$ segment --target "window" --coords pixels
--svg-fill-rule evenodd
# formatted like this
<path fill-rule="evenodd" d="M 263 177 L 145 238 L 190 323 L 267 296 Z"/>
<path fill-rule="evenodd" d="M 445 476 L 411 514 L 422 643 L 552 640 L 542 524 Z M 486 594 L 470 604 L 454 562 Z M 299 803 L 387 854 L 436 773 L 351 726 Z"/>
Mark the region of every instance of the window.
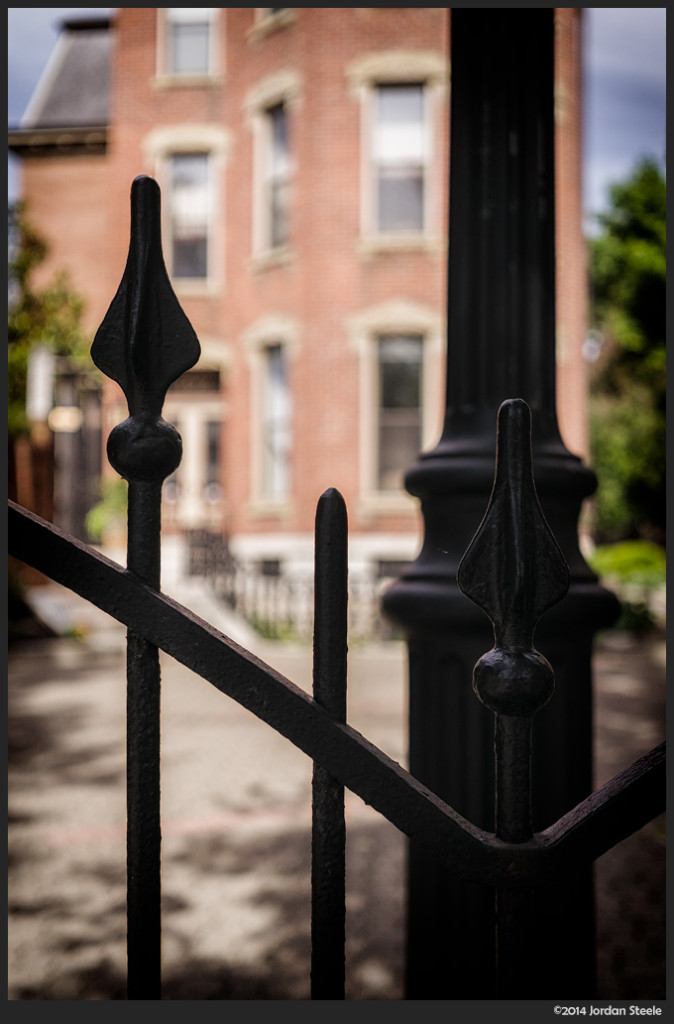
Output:
<path fill-rule="evenodd" d="M 143 157 L 147 165 L 154 168 L 163 192 L 162 210 L 164 247 L 167 269 L 179 294 L 216 294 L 223 286 L 225 277 L 224 198 L 225 172 L 231 144 L 229 135 L 224 129 L 215 125 L 187 122 L 153 128 L 142 140 Z"/>
<path fill-rule="evenodd" d="M 173 277 L 184 279 L 204 279 L 208 277 L 209 252 L 208 228 L 209 224 L 209 158 L 207 153 L 175 153 L 170 158 L 169 204 L 170 232 L 170 270 Z"/>
<path fill-rule="evenodd" d="M 293 401 L 291 382 L 291 366 L 302 347 L 300 322 L 279 313 L 267 313 L 249 325 L 242 335 L 242 343 L 249 364 L 250 462 L 250 498 L 249 513 L 253 516 L 285 516 L 289 509 L 292 496 Z"/>
<path fill-rule="evenodd" d="M 203 492 L 204 500 L 211 503 L 216 503 L 221 499 L 220 472 L 220 442 L 221 422 L 216 420 L 206 421 L 205 428 L 206 455 L 205 464 L 205 480 Z"/>
<path fill-rule="evenodd" d="M 253 25 L 248 31 L 247 35 L 251 42 L 256 42 L 277 31 L 282 30 L 294 24 L 296 16 L 293 8 L 255 8 L 255 16 Z"/>
<path fill-rule="evenodd" d="M 262 489 L 264 498 L 280 499 L 286 497 L 290 491 L 291 410 L 291 397 L 288 383 L 287 360 L 283 346 L 279 344 L 268 345 L 264 352 L 264 371 L 262 403 L 263 415 L 263 432 Z"/>
<path fill-rule="evenodd" d="M 290 159 L 288 141 L 287 109 L 282 102 L 268 109 L 266 113 L 267 127 L 267 136 L 266 197 L 269 247 L 275 249 L 288 244 L 289 234 Z"/>
<path fill-rule="evenodd" d="M 416 513 L 415 503 L 403 488 L 404 472 L 417 461 L 419 454 L 437 441 L 444 417 L 444 366 L 445 334 L 443 320 L 436 309 L 400 297 L 384 303 L 364 308 L 346 319 L 345 324 L 351 350 L 357 354 L 359 366 L 359 513 L 367 515 L 390 511 Z"/>
<path fill-rule="evenodd" d="M 443 209 L 446 174 L 441 171 L 446 162 L 449 66 L 447 58 L 431 50 L 406 49 L 364 51 L 344 67 L 351 96 L 360 108 L 361 130 L 360 187 L 360 248 L 367 256 L 380 251 L 413 250 L 440 251 L 446 226 Z"/>
<path fill-rule="evenodd" d="M 406 83 L 378 85 L 374 91 L 371 142 L 371 164 L 372 168 L 376 231 L 380 233 L 423 232 L 425 227 L 426 171 L 428 152 L 424 88 L 422 84 Z"/>
<path fill-rule="evenodd" d="M 422 447 L 422 379 L 423 341 L 421 335 L 401 335 L 380 336 L 377 343 L 379 396 L 378 411 L 378 436 L 377 453 L 378 461 L 377 484 L 380 491 L 397 490 L 401 488 L 403 473 L 416 459 Z"/>
<path fill-rule="evenodd" d="M 168 74 L 190 76 L 211 74 L 213 70 L 213 21 L 215 13 L 218 9 L 208 8 L 167 8 L 166 13 L 167 43 L 166 50 L 166 65 Z"/>
<path fill-rule="evenodd" d="M 293 146 L 293 113 L 301 99 L 301 80 L 293 69 L 283 69 L 269 75 L 254 86 L 246 96 L 245 107 L 252 134 L 253 165 L 252 251 L 256 268 L 262 269 L 293 258 L 290 249 L 292 233 L 291 213 L 293 181 L 295 172 Z"/>

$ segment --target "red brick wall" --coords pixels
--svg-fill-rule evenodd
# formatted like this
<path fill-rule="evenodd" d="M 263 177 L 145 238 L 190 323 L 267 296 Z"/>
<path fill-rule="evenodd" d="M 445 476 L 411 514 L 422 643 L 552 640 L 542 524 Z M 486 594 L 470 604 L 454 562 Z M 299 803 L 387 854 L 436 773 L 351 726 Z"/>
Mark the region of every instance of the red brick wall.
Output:
<path fill-rule="evenodd" d="M 446 38 L 446 12 L 423 9 L 301 9 L 295 25 L 251 45 L 245 32 L 253 23 L 253 10 L 228 10 L 228 67 L 245 69 L 228 88 L 232 128 L 237 139 L 235 159 L 228 174 L 229 200 L 226 323 L 232 325 L 232 339 L 265 312 L 283 312 L 296 318 L 303 324 L 300 351 L 291 368 L 294 398 L 294 515 L 284 524 L 288 530 L 311 530 L 316 499 L 327 486 L 336 485 L 345 496 L 354 529 L 409 529 L 413 524 L 407 516 L 361 520 L 358 515 L 359 361 L 346 336 L 346 316 L 398 296 L 436 308 L 442 304 L 445 277 L 444 254 L 410 253 L 359 256 L 361 112 L 344 73 L 349 62 L 362 53 L 393 49 L 436 50 Z M 285 67 L 299 70 L 303 82 L 296 112 L 292 111 L 290 128 L 297 169 L 291 227 L 296 260 L 288 266 L 250 272 L 252 139 L 242 112 L 245 93 L 270 72 Z M 247 423 L 250 384 L 246 355 L 236 345 L 230 393 L 231 413 L 229 483 L 235 528 L 260 530 L 279 527 L 272 519 L 245 523 L 244 512 L 250 493 L 248 454 L 235 435 L 234 424 Z"/>
<path fill-rule="evenodd" d="M 119 234 L 128 231 L 128 186 L 135 174 L 155 170 L 143 160 L 143 139 L 153 127 L 192 123 L 225 125 L 233 140 L 224 175 L 225 276 L 221 293 L 213 299 L 179 296 L 198 333 L 223 336 L 232 352 L 228 383 L 228 425 L 224 456 L 231 531 L 311 530 L 316 497 L 330 484 L 339 487 L 354 510 L 358 499 L 358 359 L 347 343 L 345 316 L 398 295 L 438 309 L 444 300 L 444 253 L 389 254 L 372 258 L 358 257 L 360 214 L 360 108 L 344 75 L 347 62 L 367 51 L 401 49 L 448 51 L 445 9 L 363 9 L 297 9 L 296 23 L 254 42 L 248 34 L 254 23 L 254 9 L 225 9 L 220 25 L 222 86 L 159 89 L 154 85 L 157 9 L 123 9 L 118 13 L 111 159 L 114 169 L 112 200 L 124 214 L 114 219 Z M 248 520 L 246 511 L 251 494 L 249 426 L 250 382 L 247 356 L 240 342 L 245 329 L 266 314 L 287 314 L 302 324 L 300 353 L 291 365 L 291 386 L 294 395 L 292 515 Z M 251 270 L 253 141 L 245 110 L 246 94 L 269 74 L 280 69 L 293 69 L 301 78 L 300 100 L 291 115 L 290 132 L 296 163 L 291 228 L 295 258 L 290 264 L 257 271 Z M 409 529 L 412 521 L 406 516 L 356 523 L 363 529 Z M 439 216 L 446 222 L 445 206 Z"/>
<path fill-rule="evenodd" d="M 47 242 L 49 249 L 48 258 L 35 274 L 36 287 L 43 287 L 50 283 L 57 272 L 66 268 L 72 289 L 85 299 L 84 325 L 92 337 L 112 298 L 111 286 L 112 256 L 110 240 L 109 164 L 105 156 L 60 156 L 23 161 L 23 191 L 27 206 L 27 216 Z"/>
<path fill-rule="evenodd" d="M 360 107 L 344 72 L 350 61 L 367 52 L 406 49 L 448 56 L 448 9 L 408 8 L 297 8 L 292 24 L 259 39 L 252 36 L 255 8 L 219 9 L 220 79 L 210 86 L 163 88 L 156 81 L 157 9 L 119 8 L 116 17 L 110 140 L 108 157 L 25 161 L 25 190 L 40 225 L 52 242 L 50 265 L 71 267 L 74 286 L 88 297 L 87 323 L 95 330 L 118 284 L 128 247 L 130 185 L 137 173 L 155 173 L 143 143 L 157 127 L 203 124 L 225 127 L 230 142 L 220 184 L 220 230 L 224 243 L 224 271 L 218 290 L 208 297 L 178 294 L 200 337 L 220 338 L 227 355 L 227 421 L 223 459 L 230 532 L 311 532 L 316 500 L 326 486 L 337 486 L 346 497 L 352 529 L 359 531 L 419 531 L 416 517 L 403 514 L 361 517 L 359 509 L 358 424 L 359 360 L 348 339 L 346 317 L 391 299 L 404 299 L 442 312 L 445 301 L 445 252 L 442 246 L 433 251 L 363 254 L 360 247 Z M 580 226 L 580 9 L 557 9 L 558 308 L 559 353 L 558 402 L 563 438 L 573 451 L 585 451 L 585 371 L 581 357 L 586 299 L 584 251 Z M 265 314 L 284 314 L 301 324 L 299 351 L 290 368 L 294 399 L 293 498 L 284 517 L 250 518 L 250 372 L 243 340 L 246 330 Z M 291 109 L 290 136 L 296 164 L 291 224 L 293 259 L 287 264 L 258 269 L 251 263 L 253 142 L 245 106 L 246 94 L 267 76 L 282 68 L 296 71 L 301 81 L 297 106 Z M 446 169 L 448 91 L 438 117 L 444 130 L 440 158 Z M 437 234 L 444 235 L 447 218 L 445 169 Z M 444 392 L 442 373 L 437 375 L 439 402 Z"/>

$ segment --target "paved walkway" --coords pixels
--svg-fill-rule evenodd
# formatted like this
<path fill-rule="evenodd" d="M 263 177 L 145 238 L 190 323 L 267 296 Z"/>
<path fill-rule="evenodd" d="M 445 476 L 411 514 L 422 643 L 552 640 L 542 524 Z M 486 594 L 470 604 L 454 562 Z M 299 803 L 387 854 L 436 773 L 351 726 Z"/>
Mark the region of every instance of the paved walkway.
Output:
<path fill-rule="evenodd" d="M 124 631 L 118 623 L 54 584 L 32 592 L 34 606 L 66 637 L 14 643 L 9 658 L 10 821 L 9 832 L 9 999 L 18 1000 L 123 999 L 125 987 Z M 164 999 L 308 999 L 309 939 L 309 828 L 310 761 L 282 738 L 179 664 L 162 655 Z M 664 824 L 660 819 L 599 860 L 597 874 L 600 996 L 611 999 L 664 999 Z M 403 958 L 404 840 L 397 830 L 354 796 L 347 795 L 348 999 L 400 1000 Z M 598 784 L 664 739 L 664 639 L 605 638 L 596 657 Z M 350 655 L 349 722 L 397 761 L 405 760 L 405 648 L 396 642 L 355 648 Z M 174 579 L 164 589 L 242 643 L 308 691 L 310 683 L 310 648 L 263 643 L 212 601 L 202 585 Z"/>

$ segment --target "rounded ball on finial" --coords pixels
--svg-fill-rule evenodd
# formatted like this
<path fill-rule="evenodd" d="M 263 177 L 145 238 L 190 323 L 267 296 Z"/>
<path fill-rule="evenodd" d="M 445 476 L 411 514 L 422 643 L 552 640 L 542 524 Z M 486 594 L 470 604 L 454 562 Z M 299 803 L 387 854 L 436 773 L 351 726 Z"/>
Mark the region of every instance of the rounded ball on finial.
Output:
<path fill-rule="evenodd" d="M 162 481 L 174 471 L 180 463 L 182 456 L 182 440 L 175 427 L 160 417 L 138 416 L 131 416 L 113 428 L 108 438 L 107 447 L 108 459 L 113 467 L 121 476 L 129 481 Z"/>
<path fill-rule="evenodd" d="M 554 692 L 554 673 L 549 663 L 542 654 L 533 648 L 527 649 L 512 649 L 495 647 L 479 659 L 475 666 L 473 674 L 473 688 L 481 701 L 494 713 L 505 715 L 531 715 L 547 704 Z"/>

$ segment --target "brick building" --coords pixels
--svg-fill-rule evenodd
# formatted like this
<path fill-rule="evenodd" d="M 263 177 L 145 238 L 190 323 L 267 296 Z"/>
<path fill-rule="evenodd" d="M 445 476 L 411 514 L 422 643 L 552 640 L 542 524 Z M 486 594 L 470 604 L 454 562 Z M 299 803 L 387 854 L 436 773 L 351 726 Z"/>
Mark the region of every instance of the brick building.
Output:
<path fill-rule="evenodd" d="M 23 191 L 31 218 L 51 244 L 46 273 L 68 267 L 73 287 L 87 300 L 86 327 L 93 335 L 118 285 L 128 248 L 130 183 L 137 174 L 150 173 L 161 184 L 165 257 L 174 288 L 201 341 L 202 359 L 168 393 L 164 414 L 183 434 L 184 456 L 178 471 L 165 485 L 165 530 L 204 528 L 225 532 L 238 559 L 299 573 L 310 570 L 315 502 L 326 486 L 339 487 L 349 507 L 351 572 L 374 575 L 415 555 L 421 531 L 416 502 L 402 488 L 402 471 L 441 434 L 444 380 L 450 9 L 410 8 L 183 8 L 120 8 L 110 22 L 67 22 L 52 61 L 18 130 L 10 132 L 10 148 L 23 159 Z M 558 410 L 562 435 L 572 452 L 586 451 L 584 340 L 586 284 L 581 222 L 580 9 L 557 9 L 556 70 L 558 248 Z M 110 382 L 104 392 L 102 437 L 126 415 L 117 387 Z"/>

